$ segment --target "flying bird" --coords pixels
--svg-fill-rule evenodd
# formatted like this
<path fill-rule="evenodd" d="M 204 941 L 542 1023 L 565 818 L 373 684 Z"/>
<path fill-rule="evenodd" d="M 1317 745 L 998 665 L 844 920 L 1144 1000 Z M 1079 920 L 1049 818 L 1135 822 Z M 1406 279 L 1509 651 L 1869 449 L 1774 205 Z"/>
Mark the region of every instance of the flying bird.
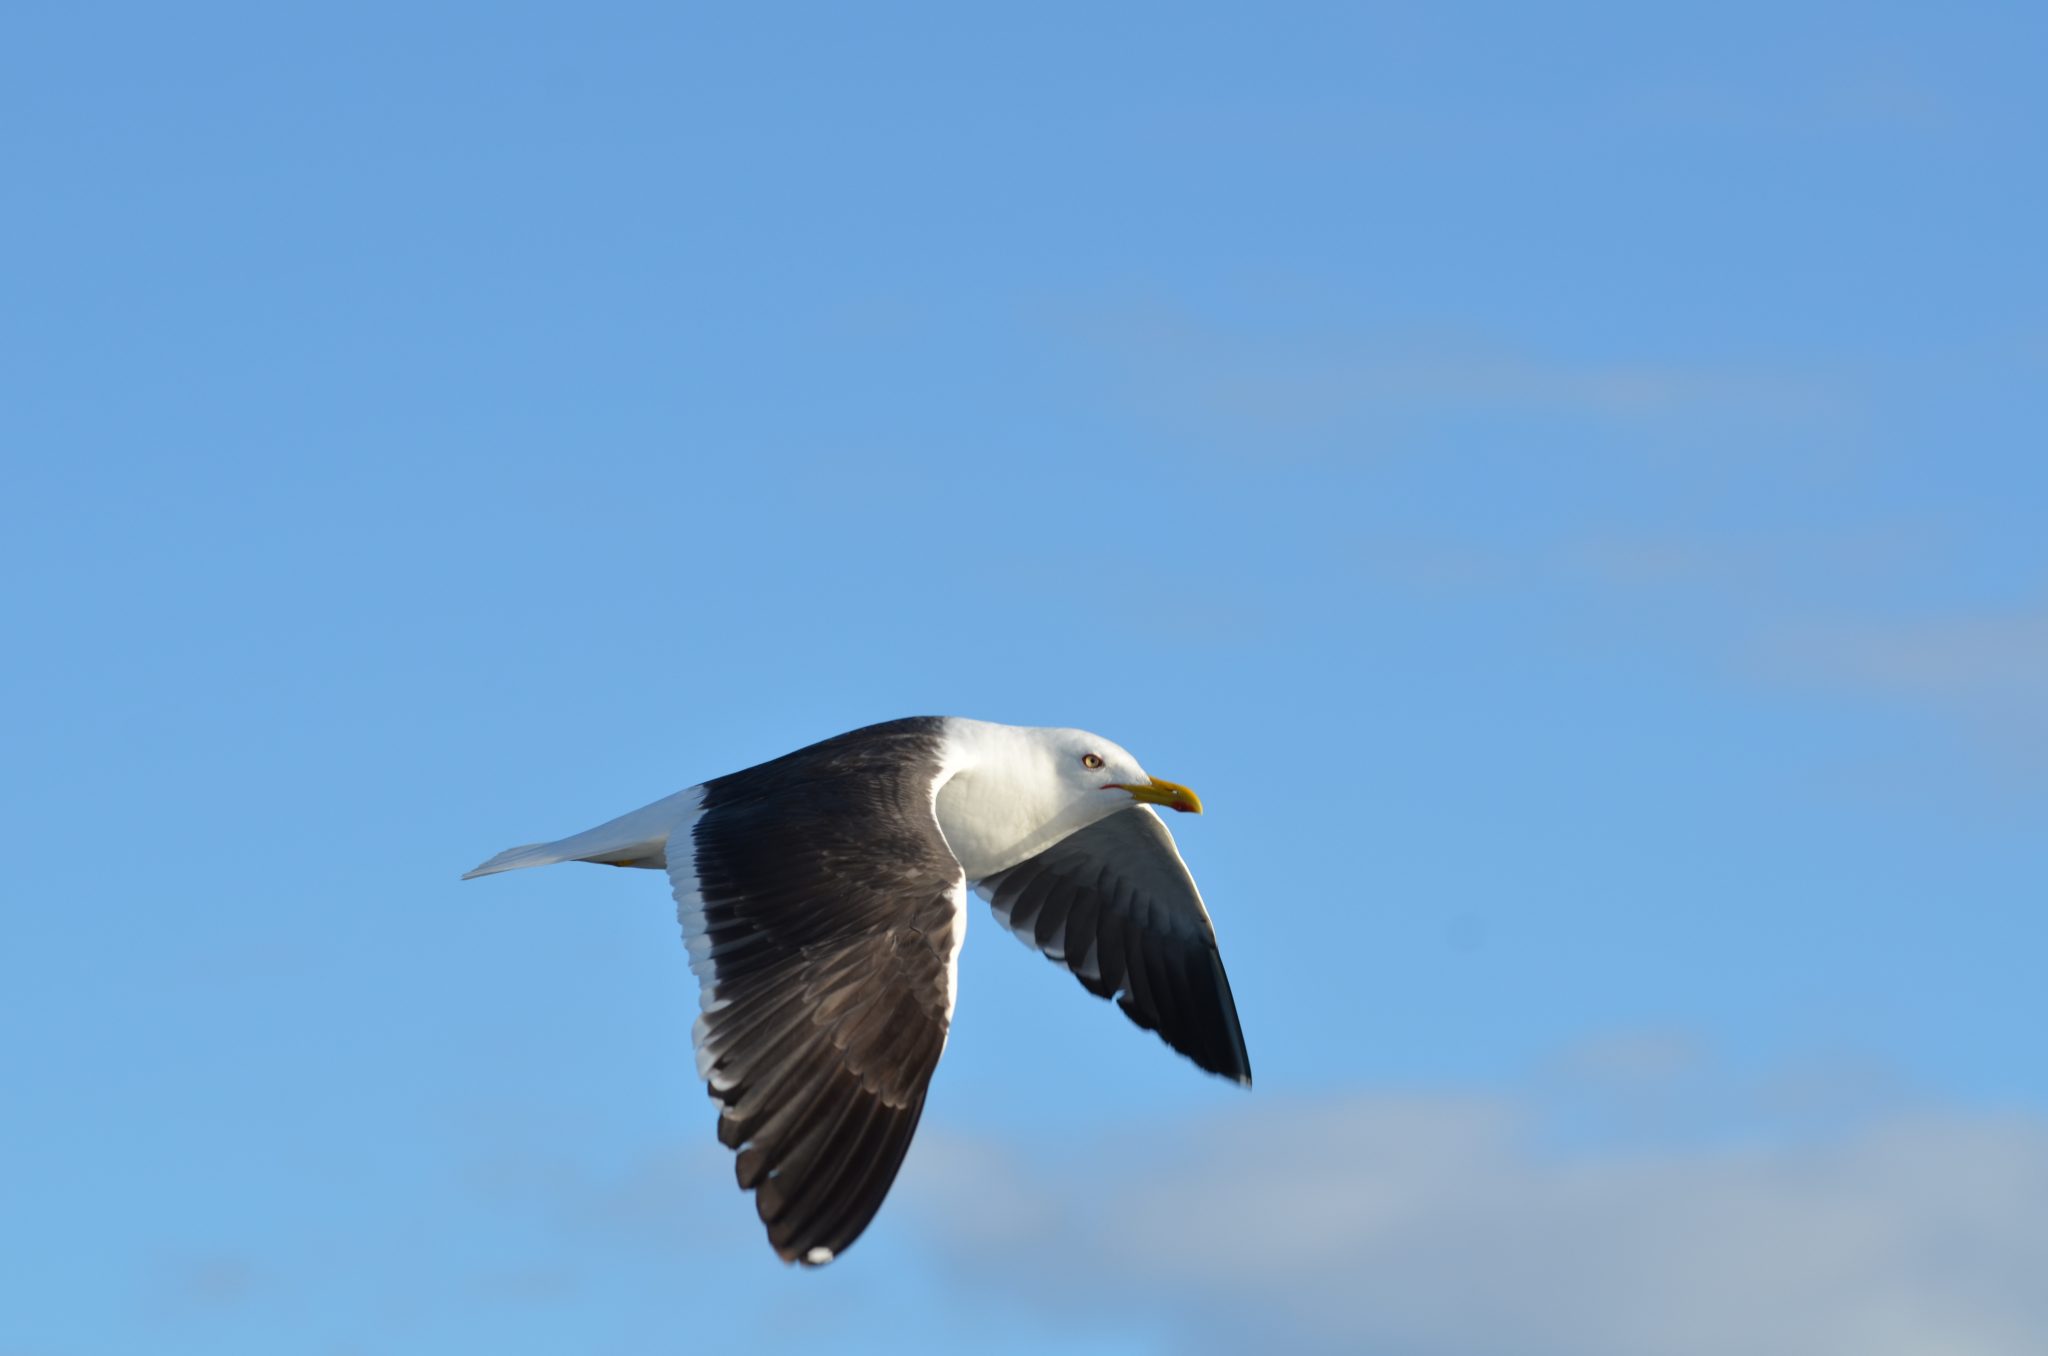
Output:
<path fill-rule="evenodd" d="M 683 791 L 575 836 L 505 850 L 464 878 L 570 860 L 667 870 L 701 999 L 693 1030 L 697 1069 L 720 1107 L 717 1131 L 783 1260 L 823 1266 L 859 1237 L 879 1209 L 905 1157 L 949 1029 L 971 888 L 1010 930 L 1205 1070 L 1250 1085 L 1249 1059 L 1209 915 L 1156 807 L 1199 814 L 1201 802 L 1188 788 L 1149 776 L 1123 747 L 1082 730 L 1005 725 L 952 717 L 914 717 L 865 727 Z"/>

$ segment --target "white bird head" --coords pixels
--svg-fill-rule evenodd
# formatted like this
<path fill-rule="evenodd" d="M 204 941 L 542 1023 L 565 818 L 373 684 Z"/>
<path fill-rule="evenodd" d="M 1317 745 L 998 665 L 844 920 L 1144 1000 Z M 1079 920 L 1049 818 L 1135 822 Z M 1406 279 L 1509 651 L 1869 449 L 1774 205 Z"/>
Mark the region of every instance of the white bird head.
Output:
<path fill-rule="evenodd" d="M 1104 812 L 1128 806 L 1133 801 L 1185 812 L 1202 813 L 1200 798 L 1188 787 L 1148 775 L 1132 754 L 1112 741 L 1084 730 L 1051 728 L 1036 731 L 1043 738 L 1055 774 L 1063 785 L 1071 788 L 1076 800 L 1090 800 L 1109 792 L 1115 800 L 1104 807 Z"/>
<path fill-rule="evenodd" d="M 1149 776 L 1128 749 L 1091 732 L 1068 728 L 1011 726 L 952 718 L 948 722 L 959 760 L 937 798 L 936 809 L 943 833 L 971 879 L 1014 865 L 1071 833 L 1113 814 L 1143 804 L 1199 813 L 1201 800 L 1189 788 Z"/>

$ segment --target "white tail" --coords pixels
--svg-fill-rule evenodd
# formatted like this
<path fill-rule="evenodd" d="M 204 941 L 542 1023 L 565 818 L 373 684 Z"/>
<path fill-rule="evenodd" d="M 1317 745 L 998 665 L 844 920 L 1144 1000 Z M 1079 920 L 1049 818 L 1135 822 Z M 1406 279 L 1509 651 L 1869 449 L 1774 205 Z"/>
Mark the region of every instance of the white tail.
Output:
<path fill-rule="evenodd" d="M 702 804 L 702 787 L 692 787 L 584 832 L 552 842 L 529 844 L 507 849 L 465 874 L 463 879 L 567 861 L 581 861 L 658 869 L 666 867 L 666 845 L 671 832 L 679 828 L 687 832 Z"/>

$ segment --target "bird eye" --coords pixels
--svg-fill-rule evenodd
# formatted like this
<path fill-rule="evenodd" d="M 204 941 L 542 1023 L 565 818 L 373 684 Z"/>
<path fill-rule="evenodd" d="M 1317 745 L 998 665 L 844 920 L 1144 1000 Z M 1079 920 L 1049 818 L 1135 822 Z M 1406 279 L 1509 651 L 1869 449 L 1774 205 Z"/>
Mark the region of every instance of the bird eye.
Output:
<path fill-rule="evenodd" d="M 1090 752 L 1083 755 L 1081 760 L 1084 768 L 1091 770 L 1100 770 L 1104 765 L 1104 759 L 1096 753 Z"/>

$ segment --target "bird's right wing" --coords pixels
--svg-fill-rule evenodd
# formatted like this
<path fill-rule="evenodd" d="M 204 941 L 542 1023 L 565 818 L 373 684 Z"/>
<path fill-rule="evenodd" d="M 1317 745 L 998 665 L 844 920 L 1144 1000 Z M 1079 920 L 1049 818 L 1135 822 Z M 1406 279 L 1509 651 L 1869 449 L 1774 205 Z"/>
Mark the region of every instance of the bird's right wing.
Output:
<path fill-rule="evenodd" d="M 1153 1031 L 1205 1070 L 1250 1085 L 1248 1055 L 1209 915 L 1162 819 L 1146 805 L 1114 813 L 1018 865 L 973 883 L 1001 921 L 1021 939 L 1071 971 L 1090 992 L 1115 1001 L 1136 1024 Z"/>

